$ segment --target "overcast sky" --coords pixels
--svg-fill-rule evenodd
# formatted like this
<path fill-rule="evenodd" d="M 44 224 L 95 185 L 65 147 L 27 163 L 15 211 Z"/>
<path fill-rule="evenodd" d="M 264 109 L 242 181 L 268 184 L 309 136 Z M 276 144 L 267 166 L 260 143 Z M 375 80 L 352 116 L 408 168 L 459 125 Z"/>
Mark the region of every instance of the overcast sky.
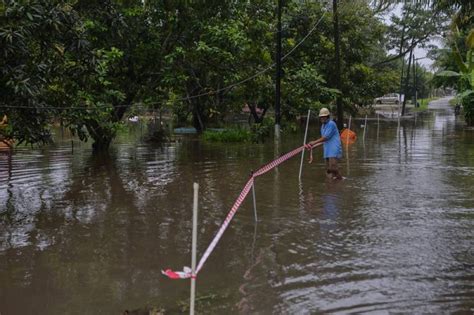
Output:
<path fill-rule="evenodd" d="M 393 10 L 390 13 L 383 16 L 384 20 L 386 24 L 390 24 L 390 17 L 394 14 L 400 17 L 401 15 L 401 9 L 402 5 L 400 4 L 395 6 Z M 414 51 L 415 57 L 416 58 L 421 58 L 426 56 L 428 51 L 426 49 L 417 47 Z M 426 58 L 422 59 L 417 60 L 417 62 L 432 70 L 431 67 L 433 63 L 433 60 Z M 438 46 L 439 48 L 440 44 L 436 38 L 432 38 L 429 44 Z M 396 52 L 395 51 L 391 52 L 391 53 L 395 54 Z"/>

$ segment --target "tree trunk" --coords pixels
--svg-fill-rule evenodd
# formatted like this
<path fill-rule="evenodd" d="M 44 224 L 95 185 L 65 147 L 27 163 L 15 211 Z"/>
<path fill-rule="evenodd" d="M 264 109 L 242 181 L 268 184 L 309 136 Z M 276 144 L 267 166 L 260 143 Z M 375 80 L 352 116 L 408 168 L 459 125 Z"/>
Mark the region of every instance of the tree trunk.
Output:
<path fill-rule="evenodd" d="M 201 107 L 199 103 L 198 99 L 194 99 L 196 100 L 192 101 L 193 105 L 192 116 L 193 114 L 193 125 L 195 129 L 196 129 L 198 133 L 202 133 L 205 129 L 205 125 L 204 125 L 202 116 Z"/>
<path fill-rule="evenodd" d="M 407 97 L 408 88 L 409 84 L 410 73 L 411 63 L 412 59 L 413 49 L 410 51 L 409 60 L 409 61 L 407 69 L 407 74 L 405 82 L 404 97 L 402 108 L 401 116 L 404 116 L 405 112 L 406 103 Z"/>
<path fill-rule="evenodd" d="M 400 81 L 400 98 L 403 93 L 403 86 L 404 70 L 404 66 L 405 60 L 403 56 L 402 61 L 402 65 Z M 402 51 L 405 39 L 404 36 L 405 30 L 405 26 L 403 23 L 403 26 L 401 38 L 399 52 L 400 55 Z M 399 99 L 398 101 L 400 102 L 401 100 Z"/>
<path fill-rule="evenodd" d="M 257 124 L 259 124 L 263 122 L 264 117 L 267 110 L 267 108 L 264 108 L 262 114 L 259 116 L 256 109 L 258 107 L 255 105 L 248 105 L 250 112 L 253 118 L 254 118 L 254 122 Z M 249 124 L 250 122 L 250 117 L 249 119 Z"/>
<path fill-rule="evenodd" d="M 94 139 L 94 141 L 92 145 L 93 152 L 95 153 L 99 153 L 108 151 L 109 148 L 111 143 L 112 139 L 102 138 L 100 139 Z"/>
<path fill-rule="evenodd" d="M 88 132 L 91 137 L 94 141 L 92 145 L 93 151 L 95 153 L 107 151 L 109 148 L 111 143 L 115 136 L 115 133 L 108 129 L 101 128 L 97 122 L 90 122 L 86 126 Z"/>

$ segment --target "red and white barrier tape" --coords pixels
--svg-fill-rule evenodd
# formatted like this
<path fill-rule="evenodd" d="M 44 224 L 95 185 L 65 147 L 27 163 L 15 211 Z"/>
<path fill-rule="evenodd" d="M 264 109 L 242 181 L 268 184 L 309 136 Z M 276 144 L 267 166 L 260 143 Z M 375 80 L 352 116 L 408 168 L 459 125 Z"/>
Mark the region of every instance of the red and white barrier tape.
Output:
<path fill-rule="evenodd" d="M 188 267 L 184 267 L 182 271 L 175 271 L 168 269 L 164 271 L 162 269 L 162 273 L 171 279 L 180 279 L 195 278 L 214 249 L 237 211 L 245 199 L 253 185 L 255 178 L 266 173 L 277 166 L 301 152 L 302 150 L 307 149 L 311 150 L 323 143 L 319 143 L 313 146 L 309 145 L 305 145 L 291 151 L 271 162 L 261 167 L 251 175 L 250 179 L 248 180 L 221 226 L 201 258 L 199 262 L 194 275 L 192 274 L 192 270 Z"/>

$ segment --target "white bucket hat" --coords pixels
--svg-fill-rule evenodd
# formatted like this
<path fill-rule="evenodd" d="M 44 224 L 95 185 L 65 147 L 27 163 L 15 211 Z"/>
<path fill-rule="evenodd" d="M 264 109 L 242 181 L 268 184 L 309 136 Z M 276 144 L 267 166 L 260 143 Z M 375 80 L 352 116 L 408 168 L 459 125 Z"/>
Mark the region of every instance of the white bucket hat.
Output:
<path fill-rule="evenodd" d="M 320 112 L 319 113 L 319 117 L 330 116 L 330 113 L 328 109 L 326 108 L 321 108 Z"/>

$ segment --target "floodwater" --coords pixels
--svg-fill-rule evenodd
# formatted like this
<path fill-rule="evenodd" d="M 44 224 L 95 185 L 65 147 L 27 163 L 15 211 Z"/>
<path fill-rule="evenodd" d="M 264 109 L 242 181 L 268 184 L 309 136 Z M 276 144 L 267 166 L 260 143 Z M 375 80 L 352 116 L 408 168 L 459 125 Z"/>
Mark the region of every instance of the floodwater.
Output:
<path fill-rule="evenodd" d="M 418 313 L 449 314 L 474 313 L 474 131 L 464 130 L 461 117 L 455 117 L 445 99 L 432 104 L 432 110 L 400 122 L 369 120 L 364 141 L 361 119 L 352 123 L 360 139 L 347 150 L 340 166 L 346 180 L 336 183 L 325 180 L 321 152 L 315 149 L 313 163 L 308 165 L 306 153 L 302 179 L 298 180 L 300 157 L 295 157 L 256 180 L 256 198 L 258 221 L 255 225 L 251 194 L 241 207 L 197 278 L 197 313 L 212 314 Z M 210 242 L 247 180 L 249 171 L 302 144 L 302 134 L 284 134 L 282 144 L 276 148 L 271 140 L 264 144 L 208 144 L 189 136 L 161 147 L 142 143 L 139 138 L 143 128 L 131 124 L 130 135 L 120 135 L 108 156 L 91 156 L 90 144 L 81 144 L 58 132 L 56 145 L 41 149 L 19 148 L 12 156 L 0 155 L 0 314 L 121 314 L 126 310 L 162 309 L 167 314 L 188 313 L 189 280 L 169 280 L 161 274 L 161 269 L 179 269 L 190 264 L 193 182 L 199 183 L 198 260 Z M 310 130 L 310 138 L 318 137 L 318 126 L 314 123 Z"/>

